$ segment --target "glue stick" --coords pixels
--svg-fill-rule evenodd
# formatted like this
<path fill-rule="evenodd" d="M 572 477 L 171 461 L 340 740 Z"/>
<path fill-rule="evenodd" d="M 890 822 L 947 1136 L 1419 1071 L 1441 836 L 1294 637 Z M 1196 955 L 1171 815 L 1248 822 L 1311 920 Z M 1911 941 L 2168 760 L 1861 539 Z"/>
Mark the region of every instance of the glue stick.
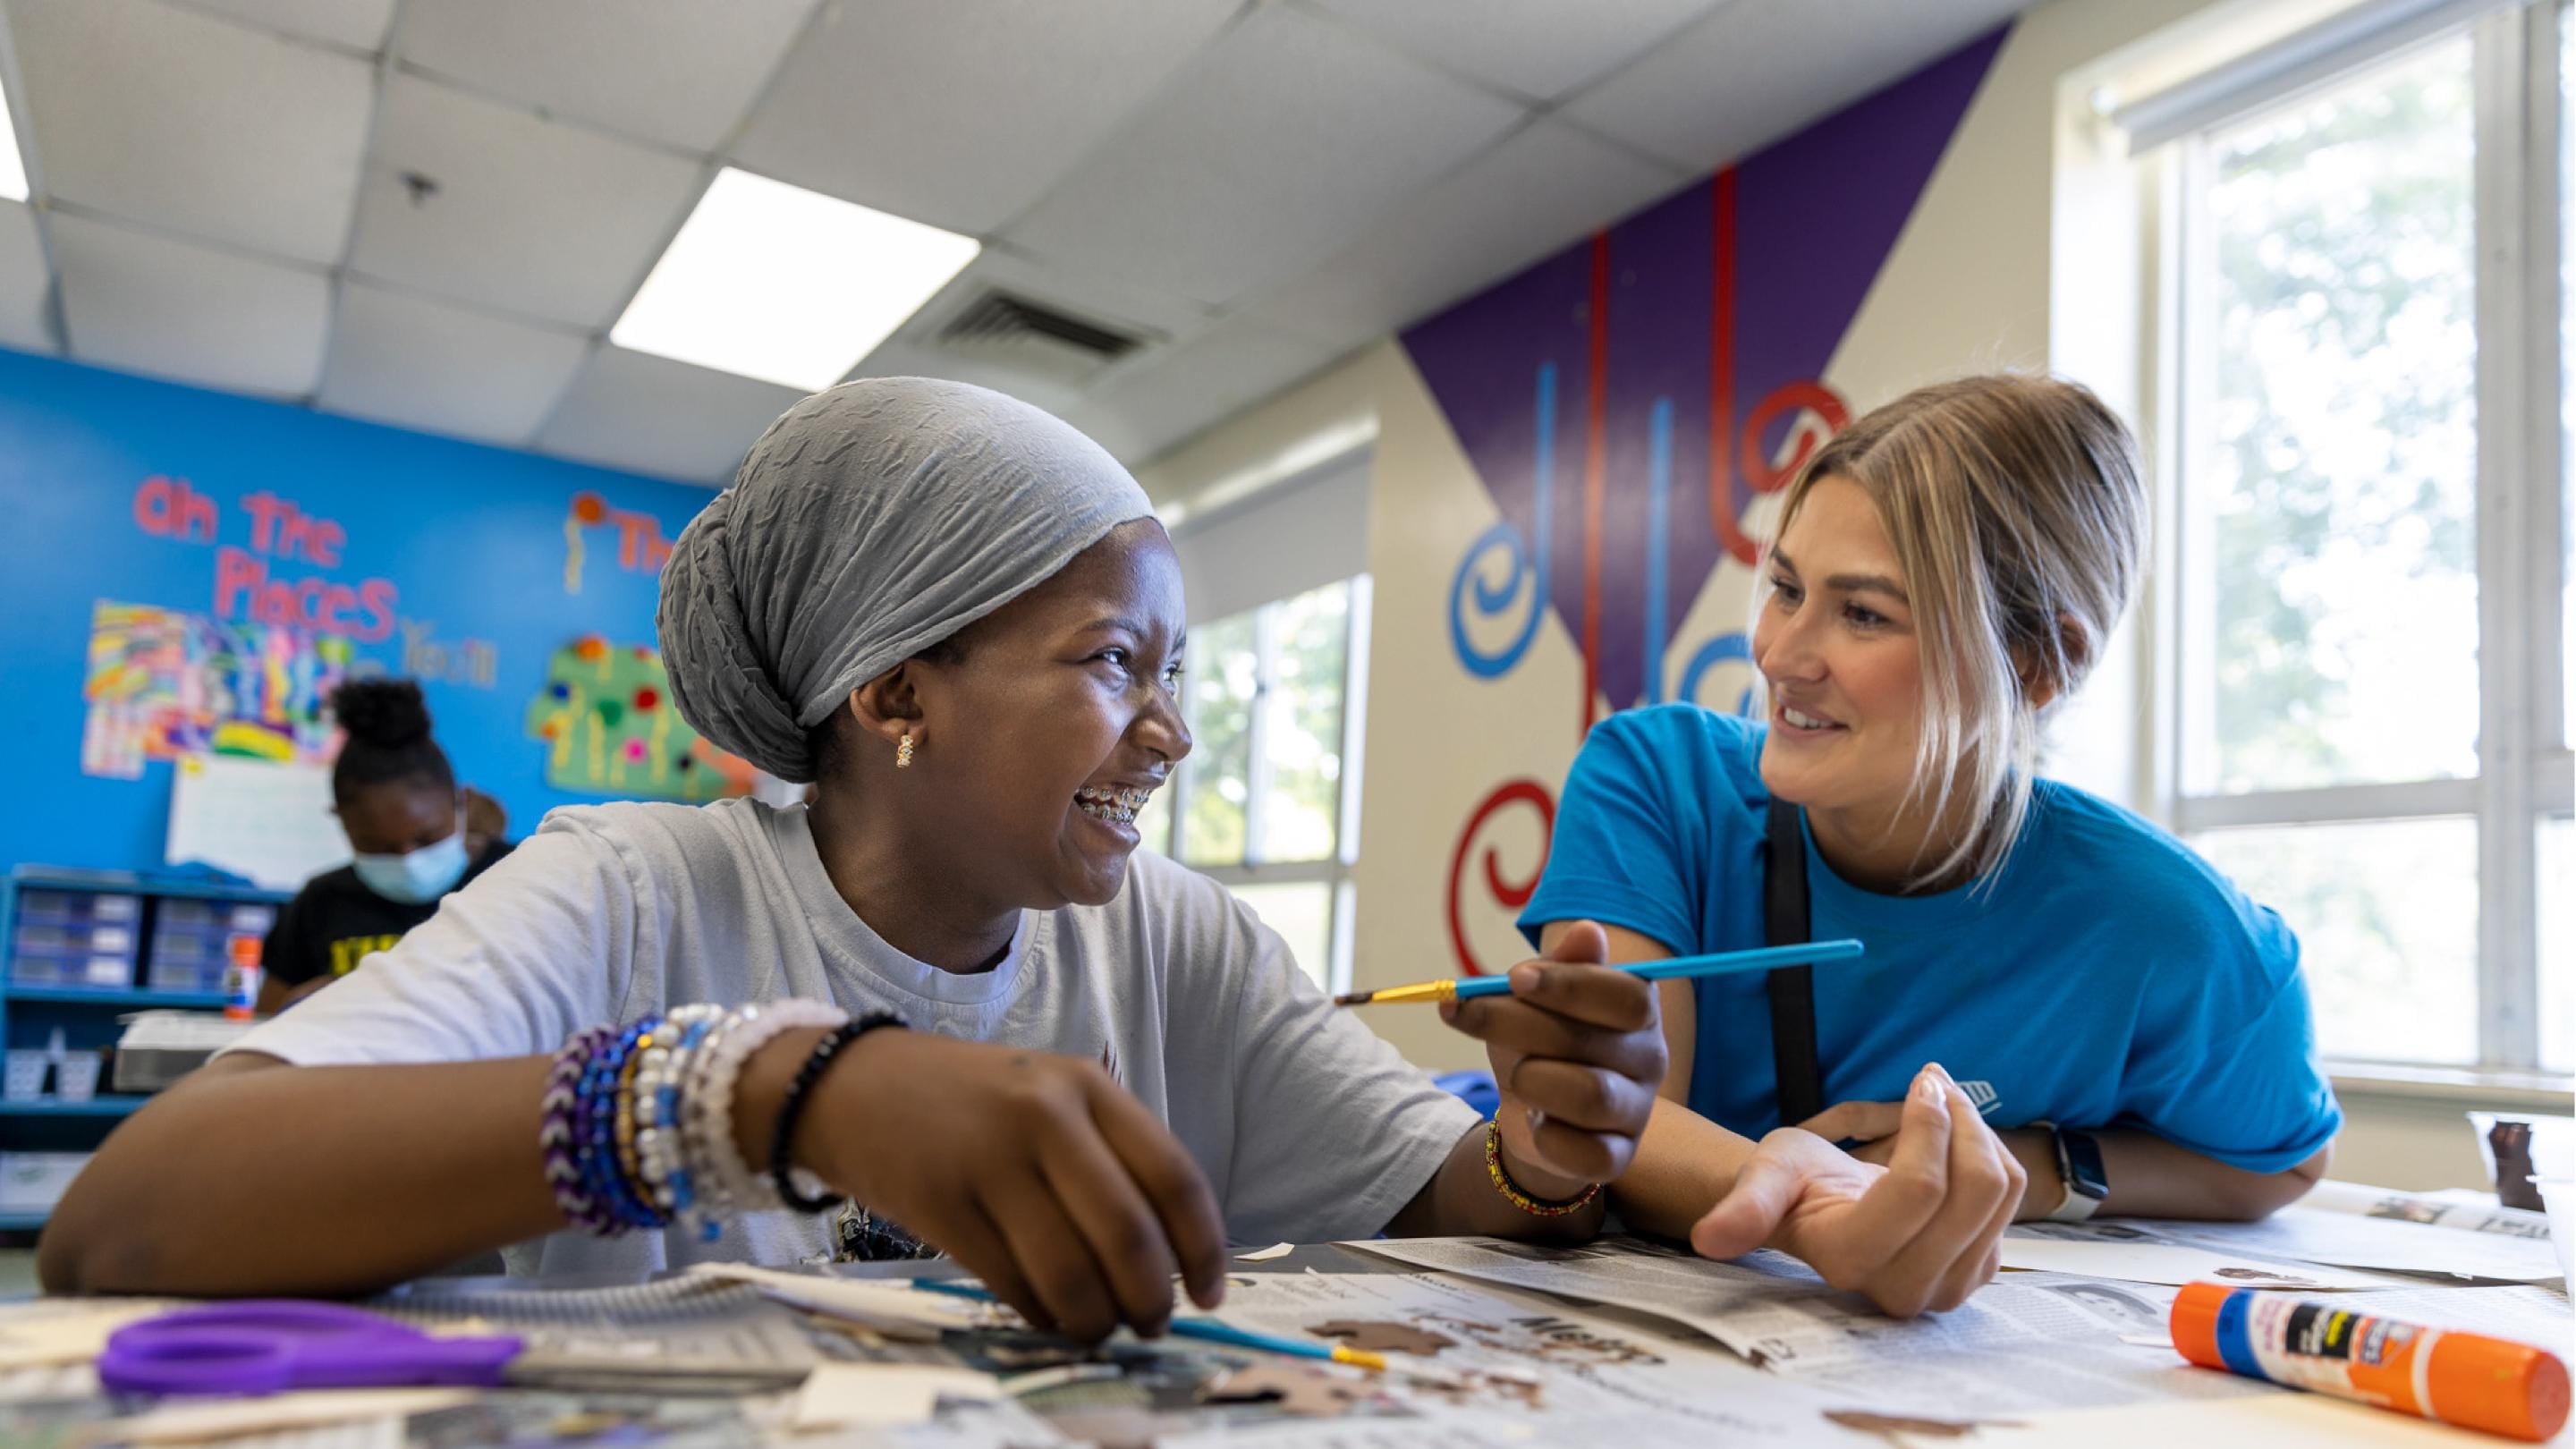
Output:
<path fill-rule="evenodd" d="M 2472 1333 L 2398 1322 L 2291 1295 L 2196 1282 L 2181 1289 L 2168 1320 L 2174 1346 L 2194 1364 L 2290 1387 L 2329 1394 L 2444 1423 L 2537 1442 L 2554 1436 L 2568 1417 L 2571 1381 L 2559 1357 L 2539 1347 Z"/>
<path fill-rule="evenodd" d="M 261 938 L 248 935 L 235 935 L 229 942 L 229 961 L 224 978 L 224 1014 L 228 1019 L 249 1020 L 255 1016 L 262 983 Z"/>

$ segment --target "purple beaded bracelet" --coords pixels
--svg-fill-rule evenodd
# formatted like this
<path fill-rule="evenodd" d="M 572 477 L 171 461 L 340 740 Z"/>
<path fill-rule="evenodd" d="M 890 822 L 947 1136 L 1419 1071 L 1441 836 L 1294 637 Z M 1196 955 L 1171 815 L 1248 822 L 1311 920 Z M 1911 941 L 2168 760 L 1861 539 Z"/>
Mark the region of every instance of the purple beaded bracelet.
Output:
<path fill-rule="evenodd" d="M 618 1222 L 586 1187 L 578 1153 L 582 1142 L 580 1130 L 581 1085 L 592 1059 L 619 1035 L 613 1027 L 596 1026 L 575 1034 L 556 1054 L 544 1094 L 540 1144 L 547 1179 L 557 1204 L 570 1224 L 605 1237 L 620 1231 Z"/>

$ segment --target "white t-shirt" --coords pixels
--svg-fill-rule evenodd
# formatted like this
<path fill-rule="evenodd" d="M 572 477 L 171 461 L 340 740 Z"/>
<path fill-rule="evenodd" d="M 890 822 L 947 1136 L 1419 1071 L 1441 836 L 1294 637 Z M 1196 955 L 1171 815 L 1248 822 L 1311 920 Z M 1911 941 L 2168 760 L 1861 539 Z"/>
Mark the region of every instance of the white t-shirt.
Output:
<path fill-rule="evenodd" d="M 1275 934 L 1217 884 L 1150 852 L 1133 857 L 1122 892 L 1107 905 L 1025 913 L 1008 955 L 995 969 L 965 976 L 917 962 L 889 946 L 841 899 L 818 859 L 805 811 L 740 799 L 704 806 L 622 804 L 558 809 L 507 859 L 446 899 L 436 915 L 352 973 L 247 1035 L 235 1046 L 303 1065 L 449 1061 L 550 1053 L 578 1029 L 695 1001 L 736 1004 L 790 997 L 824 999 L 852 1012 L 895 1011 L 915 1029 L 1098 1060 L 1174 1133 L 1208 1177 L 1233 1242 L 1338 1239 L 1375 1233 L 1427 1182 L 1476 1117 L 1318 991 Z M 826 1250 L 824 1219 L 777 1212 L 746 1215 L 710 1245 L 673 1231 L 602 1240 L 570 1229 L 505 1253 L 513 1272 L 645 1271 L 705 1260 L 794 1261 Z"/>

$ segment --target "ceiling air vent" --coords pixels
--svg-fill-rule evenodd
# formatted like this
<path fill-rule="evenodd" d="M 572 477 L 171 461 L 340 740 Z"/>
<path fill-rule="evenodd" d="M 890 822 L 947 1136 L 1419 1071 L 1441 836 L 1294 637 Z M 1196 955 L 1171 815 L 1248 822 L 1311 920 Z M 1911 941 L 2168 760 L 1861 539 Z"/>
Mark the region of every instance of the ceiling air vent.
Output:
<path fill-rule="evenodd" d="M 1080 385 L 1106 365 L 1136 350 L 1145 339 L 1087 321 L 1013 294 L 997 290 L 985 292 L 958 311 L 936 335 L 935 344 L 946 351 L 1065 385 Z"/>

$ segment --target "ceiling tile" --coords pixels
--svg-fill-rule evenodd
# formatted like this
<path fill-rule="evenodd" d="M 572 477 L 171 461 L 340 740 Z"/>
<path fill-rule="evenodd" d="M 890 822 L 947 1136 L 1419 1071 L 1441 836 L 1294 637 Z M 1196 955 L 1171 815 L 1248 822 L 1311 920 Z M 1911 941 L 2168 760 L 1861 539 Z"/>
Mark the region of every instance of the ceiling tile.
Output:
<path fill-rule="evenodd" d="M 2001 23 L 2025 7 L 2029 0 L 1955 0 L 1887 6 L 1882 0 L 1734 0 L 1630 68 L 1567 104 L 1566 113 L 1591 127 L 1653 152 L 1695 173 L 1708 171 L 1827 116 Z"/>
<path fill-rule="evenodd" d="M 194 8 L 233 16 L 250 23 L 294 35 L 371 53 L 382 49 L 395 6 L 395 0 L 184 0 Z"/>
<path fill-rule="evenodd" d="M 1218 324 L 1197 340 L 1145 361 L 1100 388 L 1064 415 L 1132 468 L 1142 464 L 1205 428 L 1305 377 L 1338 356 L 1337 349 L 1242 318 Z"/>
<path fill-rule="evenodd" d="M 833 2 L 787 64 L 733 154 L 747 168 L 899 215 L 970 234 L 988 234 L 1025 209 L 1152 93 L 1239 8 L 1238 0 L 1084 0 L 1079 4 L 1030 4 L 1023 0 L 940 0 L 935 5 Z"/>
<path fill-rule="evenodd" d="M 743 455 L 766 427 L 804 394 L 778 386 L 602 344 L 535 440 L 540 450 L 583 461 L 716 486 L 729 482 Z"/>
<path fill-rule="evenodd" d="M 229 390 L 295 398 L 311 392 L 318 378 L 328 320 L 328 283 L 324 273 L 257 260 L 56 212 L 47 223 L 61 273 L 63 303 L 72 356 L 101 365 Z"/>
<path fill-rule="evenodd" d="M 637 137 L 699 153 L 712 152 L 733 132 L 801 28 L 817 0 L 542 0 L 441 0 L 405 9 L 399 42 L 402 61 L 568 118 L 585 120 Z"/>
<path fill-rule="evenodd" d="M 619 141 L 411 76 L 390 78 L 377 128 L 376 155 L 361 198 L 352 268 L 367 276 L 535 318 L 593 329 L 610 325 L 691 206 L 702 186 L 700 165 L 667 153 Z M 436 191 L 416 204 L 402 178 L 406 171 L 434 180 Z"/>
<path fill-rule="evenodd" d="M 21 351 L 54 352 L 56 344 L 47 316 L 52 279 L 40 239 L 34 211 L 24 204 L 0 202 L 0 345 Z"/>
<path fill-rule="evenodd" d="M 1477 0 L 1473 5 L 1415 0 L 1313 0 L 1318 5 L 1362 25 L 1417 55 L 1433 57 L 1451 68 L 1535 99 L 1553 100 L 1646 51 L 1718 0 L 1586 0 L 1577 6 L 1560 0 Z"/>
<path fill-rule="evenodd" d="M 1219 305 L 1310 266 L 1404 198 L 1469 157 L 1525 114 L 1508 102 L 1411 62 L 1346 26 L 1291 10 L 1267 8 L 1227 33 L 1135 122 L 1079 166 L 1008 237 L 1037 257 L 1108 278 L 1163 287 Z"/>
<path fill-rule="evenodd" d="M 500 444 L 523 444 L 535 433 L 580 368 L 591 346 L 585 334 L 538 327 L 346 280 L 339 291 L 326 366 L 316 404 L 329 410 L 381 422 Z"/>
<path fill-rule="evenodd" d="M 148 0 L 9 0 L 9 14 L 43 189 L 54 198 L 163 228 L 310 262 L 333 263 L 343 251 L 362 163 L 374 72 L 366 62 Z"/>
<path fill-rule="evenodd" d="M 933 347 L 891 340 L 870 353 L 852 373 L 851 377 L 934 377 L 988 388 L 1014 397 L 1046 411 L 1061 414 L 1078 404 L 1082 395 L 1078 388 L 1050 379 L 1036 377 Z"/>
<path fill-rule="evenodd" d="M 1431 188 L 1421 199 L 1311 273 L 1261 297 L 1252 314 L 1281 328 L 1346 348 L 1385 335 L 1509 275 L 1687 183 L 1681 171 L 1646 161 L 1558 121 L 1542 119 Z"/>

